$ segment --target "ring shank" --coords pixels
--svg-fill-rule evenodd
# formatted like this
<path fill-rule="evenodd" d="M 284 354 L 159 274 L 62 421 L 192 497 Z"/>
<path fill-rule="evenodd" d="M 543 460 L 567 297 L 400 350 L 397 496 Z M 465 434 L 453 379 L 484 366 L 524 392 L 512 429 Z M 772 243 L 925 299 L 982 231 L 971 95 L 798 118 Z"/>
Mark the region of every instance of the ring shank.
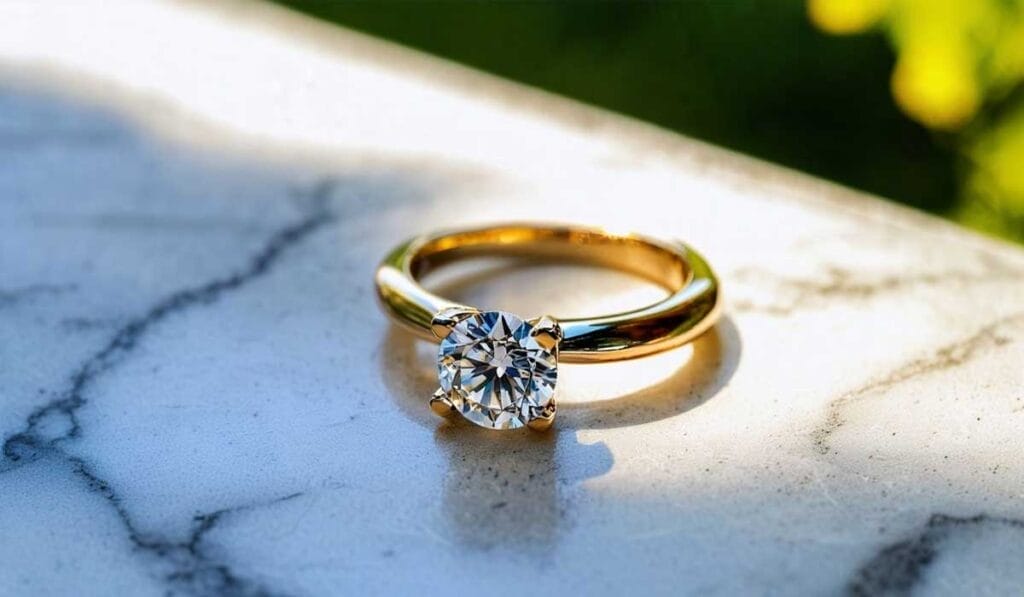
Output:
<path fill-rule="evenodd" d="M 593 318 L 557 318 L 563 332 L 558 359 L 563 362 L 595 362 L 634 358 L 677 347 L 694 339 L 713 325 L 720 311 L 719 282 L 702 257 L 683 243 L 665 243 L 633 234 L 619 235 L 597 229 L 567 226 L 516 224 L 436 234 L 414 238 L 394 249 L 376 271 L 377 294 L 390 316 L 422 337 L 437 341 L 430 329 L 434 315 L 446 309 L 469 307 L 432 294 L 417 282 L 429 272 L 455 260 L 483 256 L 517 256 L 587 263 L 627 272 L 649 280 L 667 289 L 671 294 L 663 300 L 639 309 Z"/>

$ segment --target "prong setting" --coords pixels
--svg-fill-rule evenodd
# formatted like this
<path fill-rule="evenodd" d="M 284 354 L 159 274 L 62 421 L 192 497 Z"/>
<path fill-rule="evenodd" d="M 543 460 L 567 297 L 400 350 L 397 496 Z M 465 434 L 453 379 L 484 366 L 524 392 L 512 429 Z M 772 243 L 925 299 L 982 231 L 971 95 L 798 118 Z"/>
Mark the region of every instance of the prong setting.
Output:
<path fill-rule="evenodd" d="M 531 334 L 542 347 L 548 350 L 554 350 L 562 340 L 563 334 L 561 327 L 553 317 L 545 315 L 529 322 L 533 324 Z"/>
<path fill-rule="evenodd" d="M 459 322 L 479 312 L 474 309 L 466 307 L 450 307 L 435 315 L 431 323 L 431 330 L 438 339 L 444 339 Z"/>
<path fill-rule="evenodd" d="M 554 421 L 556 413 L 556 402 L 552 399 L 547 405 L 534 414 L 533 418 L 525 425 L 533 431 L 542 432 L 548 430 L 552 425 Z"/>
<path fill-rule="evenodd" d="M 439 416 L 444 417 L 448 417 L 455 414 L 456 410 L 448 393 L 444 392 L 444 390 L 439 388 L 435 392 L 430 401 L 430 407 L 433 412 Z"/>

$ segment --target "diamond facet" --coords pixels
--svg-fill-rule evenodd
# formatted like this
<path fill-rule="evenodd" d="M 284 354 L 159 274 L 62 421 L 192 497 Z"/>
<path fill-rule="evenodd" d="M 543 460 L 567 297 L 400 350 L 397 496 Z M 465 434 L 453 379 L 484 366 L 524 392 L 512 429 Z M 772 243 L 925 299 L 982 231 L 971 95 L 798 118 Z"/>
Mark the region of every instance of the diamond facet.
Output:
<path fill-rule="evenodd" d="M 448 395 L 456 410 L 466 418 L 480 426 L 497 429 L 512 429 L 524 426 L 532 420 L 550 415 L 557 376 L 557 346 L 546 347 L 533 335 L 534 325 L 506 312 L 491 311 L 473 314 L 457 322 L 441 343 L 438 358 L 438 374 L 442 392 Z"/>

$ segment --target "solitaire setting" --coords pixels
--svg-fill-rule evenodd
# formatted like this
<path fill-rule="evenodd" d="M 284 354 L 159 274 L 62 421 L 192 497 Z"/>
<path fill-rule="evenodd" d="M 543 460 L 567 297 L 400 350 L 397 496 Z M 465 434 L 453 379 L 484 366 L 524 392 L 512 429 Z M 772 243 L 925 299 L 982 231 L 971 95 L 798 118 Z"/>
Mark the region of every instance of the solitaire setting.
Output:
<path fill-rule="evenodd" d="M 420 337 L 440 344 L 436 367 L 440 387 L 429 400 L 431 410 L 442 417 L 458 416 L 486 429 L 511 430 L 524 427 L 541 432 L 552 425 L 556 412 L 555 392 L 559 363 L 596 363 L 641 357 L 687 344 L 711 328 L 719 317 L 721 306 L 718 280 L 708 263 L 695 251 L 680 241 L 663 241 L 634 234 L 619 234 L 596 228 L 524 223 L 439 232 L 415 237 L 395 247 L 382 261 L 375 274 L 376 292 L 383 310 L 396 322 Z M 420 281 L 432 271 L 454 261 L 478 257 L 510 257 L 590 264 L 619 270 L 656 283 L 668 293 L 662 300 L 636 309 L 592 317 L 558 318 L 547 316 L 525 318 L 503 311 L 485 311 L 436 295 L 422 286 Z"/>
<path fill-rule="evenodd" d="M 432 329 L 441 341 L 437 362 L 438 377 L 440 386 L 431 401 L 432 410 L 441 415 L 460 414 L 466 419 L 480 426 L 493 429 L 514 429 L 526 426 L 536 430 L 547 429 L 554 420 L 556 406 L 554 394 L 557 377 L 557 357 L 561 331 L 559 325 L 549 316 L 526 321 L 513 314 L 499 311 L 480 312 L 468 309 L 451 309 L 438 314 L 433 320 Z"/>

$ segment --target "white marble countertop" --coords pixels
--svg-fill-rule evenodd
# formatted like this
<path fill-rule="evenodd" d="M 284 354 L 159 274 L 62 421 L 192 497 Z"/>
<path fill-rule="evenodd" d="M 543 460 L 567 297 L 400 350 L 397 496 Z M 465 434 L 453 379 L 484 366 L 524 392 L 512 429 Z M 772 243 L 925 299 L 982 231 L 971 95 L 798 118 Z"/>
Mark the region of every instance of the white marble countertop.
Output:
<path fill-rule="evenodd" d="M 0 595 L 501 594 L 1020 594 L 1024 575 L 1024 252 L 875 199 L 256 4 L 63 3 L 58 6 L 13 2 L 0 9 Z M 552 433 L 503 435 L 436 420 L 425 404 L 434 387 L 431 348 L 392 328 L 374 306 L 371 272 L 386 249 L 407 236 L 445 225 L 540 217 L 684 238 L 705 253 L 721 274 L 728 304 L 724 322 L 691 348 L 624 364 L 562 367 L 559 385 L 561 413 Z M 461 299 L 522 312 L 597 312 L 646 300 L 654 290 L 586 269 L 512 270 L 497 276 L 441 281 Z"/>

